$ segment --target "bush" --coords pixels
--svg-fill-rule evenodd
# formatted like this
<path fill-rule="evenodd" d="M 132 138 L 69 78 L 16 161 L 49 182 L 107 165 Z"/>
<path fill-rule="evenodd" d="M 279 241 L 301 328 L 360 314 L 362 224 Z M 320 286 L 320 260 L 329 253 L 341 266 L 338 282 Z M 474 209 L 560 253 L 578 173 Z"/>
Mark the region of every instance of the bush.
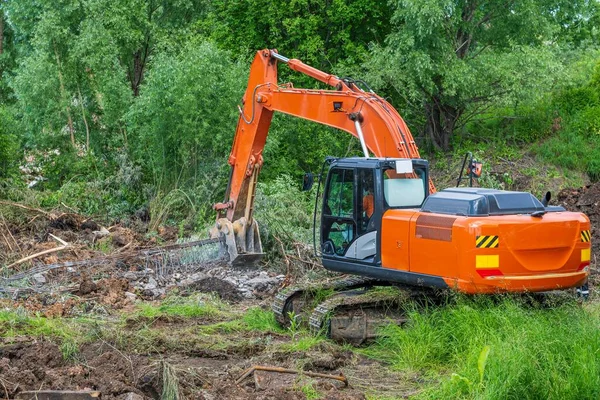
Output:
<path fill-rule="evenodd" d="M 455 303 L 418 312 L 410 312 L 409 323 L 406 327 L 390 326 L 384 331 L 385 337 L 371 350 L 366 351 L 373 356 L 388 360 L 395 367 L 402 370 L 435 370 L 447 376 L 440 383 L 421 393 L 418 397 L 430 399 L 450 398 L 507 399 L 564 399 L 597 398 L 600 394 L 600 359 L 595 355 L 600 345 L 600 332 L 597 328 L 598 322 L 598 305 L 592 304 L 585 308 L 569 303 L 546 308 L 528 304 L 515 298 L 506 297 L 499 300 L 487 297 L 461 298 Z"/>
<path fill-rule="evenodd" d="M 7 178 L 17 173 L 17 161 L 19 157 L 18 148 L 19 148 L 16 133 L 18 132 L 17 121 L 13 118 L 14 110 L 5 106 L 0 106 L 0 178 Z"/>
<path fill-rule="evenodd" d="M 255 208 L 255 218 L 259 221 L 264 250 L 268 254 L 280 254 L 282 248 L 276 239 L 282 240 L 287 244 L 291 245 L 295 242 L 307 244 L 312 243 L 313 233 L 312 229 L 314 205 L 314 193 L 301 191 L 298 184 L 288 175 L 283 174 L 270 182 L 259 182 Z"/>

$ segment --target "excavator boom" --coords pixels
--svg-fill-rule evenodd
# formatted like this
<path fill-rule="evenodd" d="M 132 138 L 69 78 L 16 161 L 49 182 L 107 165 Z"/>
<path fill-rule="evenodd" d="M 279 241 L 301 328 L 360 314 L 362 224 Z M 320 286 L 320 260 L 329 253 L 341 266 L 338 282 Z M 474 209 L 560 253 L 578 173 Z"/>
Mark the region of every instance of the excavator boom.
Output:
<path fill-rule="evenodd" d="M 274 111 L 280 112 L 346 131 L 360 140 L 364 156 L 399 158 L 421 158 L 411 133 L 401 116 L 385 99 L 370 91 L 365 91 L 349 80 L 344 80 L 307 65 L 296 59 L 289 59 L 272 50 L 265 49 L 257 52 L 251 66 L 248 84 L 243 100 L 232 149 L 228 161 L 232 168 L 224 202 L 215 204 L 214 208 L 218 213 L 218 221 L 211 235 L 225 234 L 230 239 L 227 243 L 230 259 L 237 259 L 243 254 L 260 254 L 262 250 L 256 222 L 252 219 L 257 179 L 263 164 L 263 152 Z M 279 85 L 277 75 L 278 62 L 286 63 L 291 69 L 331 86 L 332 90 L 308 89 L 297 89 L 291 84 Z M 429 181 L 429 192 L 435 192 L 435 186 Z"/>
<path fill-rule="evenodd" d="M 242 217 L 251 218 L 254 192 L 252 176 L 257 175 L 263 163 L 262 155 L 274 110 L 280 112 L 343 130 L 358 138 L 368 151 L 376 157 L 405 158 L 420 158 L 419 152 L 412 135 L 403 119 L 387 101 L 373 92 L 366 92 L 351 82 L 345 81 L 309 66 L 296 59 L 287 59 L 273 50 L 262 50 L 257 52 L 251 67 L 249 82 L 244 97 L 232 150 L 228 161 L 232 168 L 230 183 L 226 195 L 226 202 L 215 205 L 216 210 L 221 212 L 232 222 Z M 291 84 L 279 85 L 277 81 L 277 61 L 286 62 L 290 68 L 331 86 L 336 90 L 296 89 Z M 434 184 L 430 182 L 430 192 L 435 192 Z"/>

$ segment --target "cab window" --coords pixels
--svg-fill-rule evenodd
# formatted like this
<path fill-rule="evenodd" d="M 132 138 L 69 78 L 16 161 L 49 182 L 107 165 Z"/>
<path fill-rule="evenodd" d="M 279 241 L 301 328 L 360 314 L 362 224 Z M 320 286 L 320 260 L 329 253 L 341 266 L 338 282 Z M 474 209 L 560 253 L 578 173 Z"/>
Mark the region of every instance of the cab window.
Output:
<path fill-rule="evenodd" d="M 399 174 L 392 168 L 383 170 L 383 185 L 384 201 L 386 208 L 419 208 L 424 201 L 428 183 L 424 180 L 426 175 L 423 170 L 418 169 L 414 169 L 412 173 Z"/>

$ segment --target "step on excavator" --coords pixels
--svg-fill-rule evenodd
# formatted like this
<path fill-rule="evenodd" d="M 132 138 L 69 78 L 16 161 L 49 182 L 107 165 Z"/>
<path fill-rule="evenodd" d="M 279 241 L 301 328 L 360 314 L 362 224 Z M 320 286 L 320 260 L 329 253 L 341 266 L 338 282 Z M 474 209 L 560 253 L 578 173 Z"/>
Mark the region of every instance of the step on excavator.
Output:
<path fill-rule="evenodd" d="M 279 112 L 340 129 L 358 138 L 364 157 L 333 158 L 326 160 L 327 171 L 321 205 L 318 247 L 324 268 L 345 274 L 343 278 L 330 282 L 283 289 L 276 297 L 272 307 L 278 321 L 285 325 L 298 318 L 332 338 L 359 344 L 374 337 L 382 321 L 402 323 L 405 315 L 391 312 L 412 299 L 443 289 L 469 294 L 540 292 L 578 287 L 587 282 L 591 254 L 590 223 L 586 215 L 548 204 L 549 196 L 540 201 L 529 193 L 469 187 L 458 187 L 437 191 L 429 176 L 429 162 L 421 157 L 412 135 L 399 113 L 383 98 L 372 91 L 363 81 L 337 77 L 280 54 L 275 50 L 264 49 L 257 52 L 252 63 L 231 153 L 228 160 L 232 168 L 224 202 L 213 205 L 218 215 L 210 236 L 223 238 L 225 252 L 233 265 L 253 262 L 263 256 L 258 224 L 253 215 L 257 179 L 263 163 L 263 151 L 274 111 Z M 290 83 L 281 85 L 276 77 L 279 63 L 330 86 L 330 90 L 296 88 Z"/>

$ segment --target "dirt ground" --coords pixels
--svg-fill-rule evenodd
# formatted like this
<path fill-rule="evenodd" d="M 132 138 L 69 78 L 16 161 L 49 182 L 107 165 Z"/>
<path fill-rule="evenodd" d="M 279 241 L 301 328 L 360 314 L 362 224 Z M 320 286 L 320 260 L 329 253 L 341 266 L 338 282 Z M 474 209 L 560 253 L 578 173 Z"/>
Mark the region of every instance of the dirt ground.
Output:
<path fill-rule="evenodd" d="M 0 219 L 0 264 L 9 265 L 26 256 L 61 246 L 60 240 L 68 243 L 68 248 L 5 269 L 0 279 L 4 292 L 0 291 L 0 311 L 20 309 L 49 318 L 69 317 L 78 318 L 94 316 L 99 322 L 93 338 L 87 340 L 68 358 L 65 343 L 43 335 L 2 337 L 7 328 L 0 323 L 0 398 L 12 399 L 21 391 L 42 389 L 71 390 L 99 390 L 103 399 L 159 399 L 168 387 L 177 387 L 181 399 L 311 399 L 311 390 L 316 390 L 326 399 L 365 399 L 365 393 L 408 398 L 423 386 L 424 377 L 401 375 L 366 357 L 325 341 L 301 350 L 285 346 L 295 339 L 286 334 L 220 330 L 210 333 L 202 330 L 205 326 L 226 321 L 208 317 L 136 319 L 132 316 L 141 303 L 158 304 L 173 290 L 185 296 L 191 292 L 212 292 L 233 309 L 245 310 L 252 306 L 268 309 L 274 292 L 288 280 L 274 272 L 232 271 L 222 262 L 199 261 L 195 252 L 176 257 L 166 252 L 158 253 L 161 261 L 143 254 L 143 250 L 175 244 L 176 230 L 162 228 L 162 235 L 149 237 L 136 230 L 135 225 L 104 228 L 94 221 L 69 213 L 51 215 L 40 210 L 26 210 L 21 223 Z M 552 204 L 563 205 L 567 210 L 586 212 L 592 223 L 593 267 L 600 250 L 600 183 L 581 188 L 561 190 Z M 348 377 L 349 387 L 336 380 L 265 372 L 258 372 L 237 384 L 236 380 L 252 365 L 266 365 Z M 87 266 L 69 267 L 60 263 L 123 255 Z M 36 268 L 42 270 L 49 265 L 60 265 L 55 269 L 13 280 L 8 279 Z M 120 327 L 117 335 L 103 321 Z M 150 332 L 149 339 L 139 332 Z"/>
<path fill-rule="evenodd" d="M 22 390 L 50 389 L 65 390 L 99 390 L 103 399 L 126 399 L 129 393 L 135 393 L 149 399 L 160 399 L 163 392 L 165 363 L 174 371 L 181 397 L 189 399 L 305 399 L 304 395 L 293 381 L 277 382 L 283 378 L 273 373 L 272 380 L 265 388 L 257 389 L 254 377 L 250 377 L 238 385 L 234 383 L 245 367 L 254 364 L 290 364 L 294 357 L 266 354 L 259 351 L 254 354 L 194 354 L 193 350 L 186 354 L 138 355 L 125 353 L 105 342 L 96 342 L 83 346 L 78 361 L 65 361 L 58 346 L 52 343 L 42 342 L 8 344 L 0 347 L 0 377 L 2 394 L 9 399 Z M 314 353 L 309 355 L 301 355 L 314 363 L 306 365 L 318 371 L 338 375 L 342 366 L 352 382 L 354 374 L 362 374 L 369 366 L 368 360 L 355 360 L 347 354 Z M 329 399 L 364 399 L 363 388 L 352 385 L 346 389 L 340 381 L 322 379 L 315 386 Z M 323 362 L 322 356 L 331 357 Z M 367 379 L 370 374 L 360 379 Z"/>

